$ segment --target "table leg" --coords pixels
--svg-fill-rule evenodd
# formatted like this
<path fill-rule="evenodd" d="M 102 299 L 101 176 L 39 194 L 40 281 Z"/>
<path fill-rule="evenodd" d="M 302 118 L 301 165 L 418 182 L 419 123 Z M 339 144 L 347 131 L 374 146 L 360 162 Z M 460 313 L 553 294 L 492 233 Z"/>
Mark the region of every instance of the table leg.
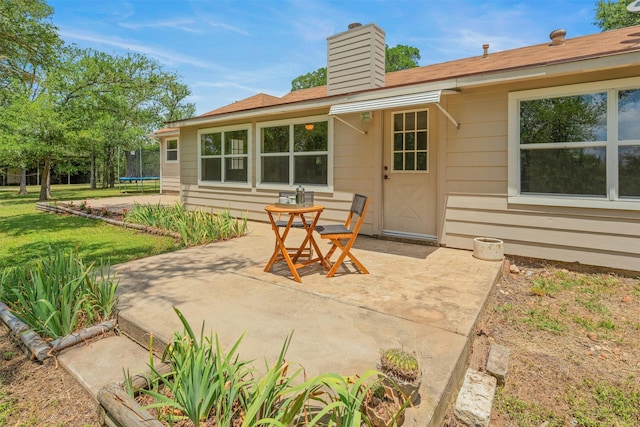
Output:
<path fill-rule="evenodd" d="M 268 272 L 276 261 L 280 253 L 281 253 L 287 264 L 294 278 L 297 282 L 301 283 L 301 279 L 287 250 L 285 245 L 285 241 L 294 219 L 296 215 L 291 215 L 281 237 L 279 230 L 270 211 L 268 214 L 272 227 L 276 236 L 276 247 L 273 254 L 264 271 Z"/>

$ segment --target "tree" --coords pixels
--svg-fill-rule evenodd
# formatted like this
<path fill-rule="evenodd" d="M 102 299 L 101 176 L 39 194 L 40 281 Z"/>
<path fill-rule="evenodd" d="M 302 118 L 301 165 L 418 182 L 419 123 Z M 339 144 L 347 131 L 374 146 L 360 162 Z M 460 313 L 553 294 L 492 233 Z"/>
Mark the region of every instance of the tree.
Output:
<path fill-rule="evenodd" d="M 0 0 L 0 107 L 2 126 L 0 126 L 0 157 L 5 165 L 22 168 L 20 194 L 26 193 L 26 168 L 32 166 L 29 153 L 16 144 L 19 140 L 16 133 L 12 131 L 12 125 L 20 124 L 19 117 L 24 108 L 15 108 L 16 102 L 19 106 L 30 97 L 37 89 L 39 82 L 43 77 L 46 70 L 54 65 L 57 59 L 57 51 L 62 44 L 57 32 L 57 28 L 47 20 L 54 10 L 41 0 Z"/>
<path fill-rule="evenodd" d="M 599 0 L 596 4 L 596 11 L 594 24 L 604 31 L 627 27 L 640 24 L 640 13 L 633 13 L 628 11 L 627 6 L 635 0 L 619 0 L 615 1 L 611 0 Z"/>
<path fill-rule="evenodd" d="M 385 71 L 388 72 L 403 70 L 419 66 L 420 53 L 418 48 L 402 45 L 398 45 L 392 48 L 385 44 Z M 297 77 L 292 82 L 292 91 L 310 88 L 325 85 L 327 84 L 327 68 L 323 67 L 316 70 Z"/>
<path fill-rule="evenodd" d="M 6 90 L 14 78 L 20 81 L 35 81 L 43 69 L 55 62 L 57 49 L 62 45 L 55 26 L 47 20 L 54 10 L 41 0 L 0 0 L 0 90 Z"/>
<path fill-rule="evenodd" d="M 420 60 L 420 53 L 418 48 L 404 45 L 398 45 L 390 49 L 387 45 L 386 47 L 385 58 L 385 71 L 390 72 L 403 70 L 413 68 L 419 65 L 418 61 Z"/>
<path fill-rule="evenodd" d="M 327 67 L 322 67 L 315 71 L 310 72 L 306 74 L 299 76 L 292 81 L 292 91 L 295 91 L 308 88 L 326 85 L 327 79 Z"/>

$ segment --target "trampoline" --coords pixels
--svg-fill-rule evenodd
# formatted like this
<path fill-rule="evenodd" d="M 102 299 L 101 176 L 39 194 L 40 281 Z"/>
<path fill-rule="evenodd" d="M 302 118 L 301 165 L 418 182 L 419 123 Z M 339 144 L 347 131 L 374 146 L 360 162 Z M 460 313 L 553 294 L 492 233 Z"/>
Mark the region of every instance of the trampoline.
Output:
<path fill-rule="evenodd" d="M 128 193 L 128 186 L 135 185 L 135 191 L 140 191 L 144 193 L 145 182 L 153 181 L 153 189 L 157 190 L 159 186 L 160 176 L 160 159 L 159 150 L 151 150 L 141 148 L 137 150 L 126 151 L 124 158 L 119 154 L 118 159 L 118 185 L 121 193 Z M 121 176 L 120 162 L 122 158 L 125 162 L 125 175 Z"/>

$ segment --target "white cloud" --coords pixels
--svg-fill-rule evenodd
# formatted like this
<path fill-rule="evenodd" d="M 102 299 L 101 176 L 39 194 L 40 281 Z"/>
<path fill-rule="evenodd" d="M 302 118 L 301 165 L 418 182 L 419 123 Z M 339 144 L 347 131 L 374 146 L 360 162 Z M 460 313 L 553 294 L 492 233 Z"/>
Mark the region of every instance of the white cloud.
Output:
<path fill-rule="evenodd" d="M 140 53 L 156 59 L 162 64 L 174 66 L 177 64 L 184 64 L 204 68 L 215 68 L 212 64 L 204 62 L 198 59 L 164 49 L 159 49 L 148 45 L 136 43 L 131 40 L 125 40 L 115 37 L 109 37 L 99 34 L 95 34 L 83 32 L 77 32 L 61 29 L 60 34 L 62 38 L 68 41 L 82 41 L 129 51 Z"/>
<path fill-rule="evenodd" d="M 238 34 L 248 36 L 249 32 L 241 28 L 231 25 L 215 21 L 216 20 L 207 19 L 203 21 L 205 25 L 216 28 L 220 28 L 224 30 L 230 31 Z"/>
<path fill-rule="evenodd" d="M 169 28 L 192 33 L 202 33 L 203 31 L 196 26 L 196 22 L 192 19 L 179 19 L 175 20 L 146 22 L 122 22 L 118 23 L 119 26 L 127 29 L 156 28 Z"/>

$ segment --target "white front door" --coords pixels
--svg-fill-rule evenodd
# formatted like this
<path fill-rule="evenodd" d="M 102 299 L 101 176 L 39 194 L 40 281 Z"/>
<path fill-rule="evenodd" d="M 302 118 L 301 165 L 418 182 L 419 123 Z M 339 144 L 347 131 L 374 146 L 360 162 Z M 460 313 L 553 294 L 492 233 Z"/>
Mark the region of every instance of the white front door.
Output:
<path fill-rule="evenodd" d="M 383 179 L 383 234 L 435 240 L 437 234 L 436 183 L 436 145 L 431 137 L 437 134 L 430 129 L 431 120 L 428 108 L 415 110 L 385 113 L 384 132 Z"/>

